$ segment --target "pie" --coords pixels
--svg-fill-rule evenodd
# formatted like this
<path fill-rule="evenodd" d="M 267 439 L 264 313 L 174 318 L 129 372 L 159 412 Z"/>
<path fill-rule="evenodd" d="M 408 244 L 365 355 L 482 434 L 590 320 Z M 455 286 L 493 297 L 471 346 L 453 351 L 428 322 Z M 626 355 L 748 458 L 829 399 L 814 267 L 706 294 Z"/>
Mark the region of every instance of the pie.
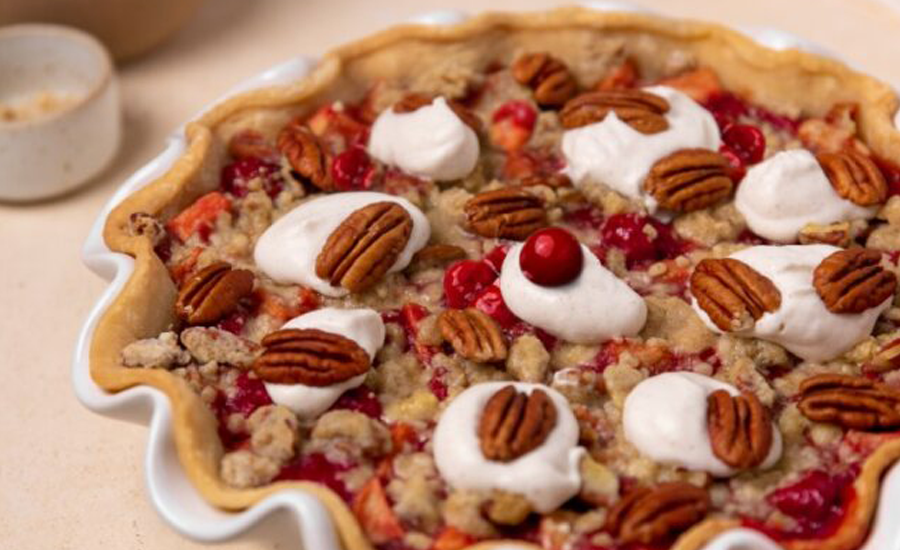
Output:
<path fill-rule="evenodd" d="M 900 308 L 896 297 L 900 233 L 900 135 L 891 123 L 899 102 L 888 86 L 830 60 L 797 51 L 772 51 L 717 25 L 567 8 L 540 14 L 487 14 L 450 28 L 403 26 L 337 49 L 307 78 L 290 86 L 253 91 L 227 100 L 187 126 L 188 150 L 162 178 L 129 197 L 109 215 L 104 236 L 111 249 L 136 257 L 134 274 L 98 325 L 91 352 L 91 376 L 108 392 L 147 383 L 172 399 L 177 450 L 187 474 L 209 503 L 240 510 L 285 487 L 303 487 L 319 496 L 333 515 L 347 549 L 442 550 L 495 547 L 590 550 L 666 548 L 693 550 L 736 525 L 758 530 L 791 549 L 858 549 L 870 528 L 882 474 L 900 455 Z"/>

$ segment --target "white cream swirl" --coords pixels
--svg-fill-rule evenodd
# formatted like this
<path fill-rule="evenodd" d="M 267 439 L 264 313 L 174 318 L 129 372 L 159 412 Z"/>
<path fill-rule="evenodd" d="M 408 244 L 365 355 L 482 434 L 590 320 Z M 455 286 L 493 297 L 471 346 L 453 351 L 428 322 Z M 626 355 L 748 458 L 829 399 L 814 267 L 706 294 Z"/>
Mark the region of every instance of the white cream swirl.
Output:
<path fill-rule="evenodd" d="M 836 358 L 856 344 L 869 336 L 879 316 L 891 304 L 891 298 L 876 306 L 857 314 L 836 314 L 828 311 L 813 285 L 813 272 L 822 260 L 840 249 L 829 245 L 787 245 L 783 246 L 754 246 L 735 253 L 729 256 L 741 261 L 772 281 L 781 293 L 781 306 L 774 312 L 766 312 L 750 329 L 737 333 L 742 336 L 750 336 L 777 343 L 806 361 L 824 361 Z M 692 305 L 703 321 L 714 331 L 721 332 L 694 300 Z"/>
<path fill-rule="evenodd" d="M 650 377 L 638 384 L 626 397 L 623 414 L 623 426 L 626 439 L 636 447 L 641 454 L 661 463 L 672 464 L 691 470 L 708 472 L 717 477 L 729 477 L 739 472 L 720 460 L 712 451 L 707 422 L 707 399 L 710 394 L 721 389 L 735 396 L 740 393 L 734 386 L 703 375 L 687 372 L 669 372 Z M 782 437 L 777 427 L 773 422 L 773 439 L 768 455 L 759 468 L 764 469 L 773 466 L 779 459 L 782 453 Z"/>
<path fill-rule="evenodd" d="M 875 215 L 877 208 L 860 206 L 839 196 L 832 186 L 815 157 L 808 150 L 798 149 L 780 152 L 750 169 L 738 188 L 735 198 L 735 205 L 753 232 L 769 240 L 782 243 L 795 242 L 801 229 L 808 224 L 824 225 L 848 220 L 869 219 Z"/>
<path fill-rule="evenodd" d="M 254 256 L 256 264 L 264 273 L 277 282 L 299 284 L 313 289 L 327 296 L 340 297 L 349 293 L 345 288 L 334 286 L 316 275 L 316 260 L 329 236 L 351 213 L 370 204 L 384 201 L 395 202 L 407 210 L 413 222 L 412 232 L 406 245 L 389 272 L 400 271 L 408 265 L 414 253 L 427 244 L 430 234 L 430 225 L 422 211 L 404 198 L 377 192 L 348 192 L 322 196 L 302 203 L 279 219 L 264 232 L 255 245 Z"/>
<path fill-rule="evenodd" d="M 641 330 L 646 320 L 647 311 L 645 301 L 625 283 L 604 267 L 590 250 L 582 244 L 583 266 L 580 275 L 574 280 L 564 285 L 552 287 L 541 286 L 530 281 L 521 270 L 519 259 L 523 244 L 518 244 L 510 249 L 502 267 L 499 286 L 506 305 L 519 318 L 557 337 L 573 343 L 586 344 L 600 343 L 616 337 L 635 335 Z"/>
<path fill-rule="evenodd" d="M 487 382 L 471 386 L 453 399 L 440 416 L 433 436 L 434 456 L 438 470 L 447 483 L 457 489 L 489 490 L 496 489 L 523 495 L 539 513 L 550 513 L 579 492 L 581 484 L 580 462 L 586 450 L 578 446 L 578 424 L 564 396 L 546 385 L 517 382 Z M 483 456 L 477 432 L 482 410 L 494 392 L 513 384 L 517 390 L 528 393 L 539 388 L 546 392 L 557 409 L 557 424 L 539 447 L 509 462 L 490 461 Z"/>
<path fill-rule="evenodd" d="M 373 124 L 368 146 L 369 154 L 387 165 L 395 166 L 410 174 L 430 180 L 445 181 L 463 178 L 475 168 L 479 154 L 479 142 L 476 133 L 457 116 L 444 97 L 436 97 L 432 103 L 407 113 L 396 113 L 390 108 L 383 111 Z"/>
<path fill-rule="evenodd" d="M 371 361 L 384 342 L 385 336 L 385 327 L 378 312 L 371 309 L 349 309 L 323 308 L 295 317 L 283 325 L 282 329 L 303 329 L 312 328 L 340 335 L 352 340 L 365 350 Z M 340 383 L 322 387 L 299 384 L 281 384 L 264 382 L 266 389 L 273 401 L 290 409 L 301 418 L 306 419 L 315 418 L 332 406 L 345 391 L 360 386 L 368 375 L 364 373 Z"/>
<path fill-rule="evenodd" d="M 651 212 L 657 208 L 655 200 L 643 192 L 643 182 L 653 165 L 659 160 L 681 149 L 694 148 L 718 150 L 721 143 L 720 132 L 713 116 L 687 95 L 672 88 L 664 86 L 654 86 L 643 89 L 668 100 L 670 108 L 665 115 L 669 125 L 667 130 L 653 134 L 643 134 L 634 129 L 611 112 L 603 121 L 565 131 L 562 140 L 562 150 L 567 162 L 567 172 L 575 184 L 580 186 L 590 182 L 603 184 L 628 197 L 642 200 Z"/>

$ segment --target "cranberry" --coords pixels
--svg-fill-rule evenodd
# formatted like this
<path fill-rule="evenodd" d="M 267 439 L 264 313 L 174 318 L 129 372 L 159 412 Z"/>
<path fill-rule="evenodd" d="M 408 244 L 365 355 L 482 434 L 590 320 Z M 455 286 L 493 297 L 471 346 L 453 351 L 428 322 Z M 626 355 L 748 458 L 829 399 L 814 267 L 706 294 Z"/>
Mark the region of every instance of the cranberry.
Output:
<path fill-rule="evenodd" d="M 521 100 L 511 100 L 501 105 L 492 115 L 492 122 L 496 122 L 508 119 L 520 127 L 529 131 L 533 130 L 537 117 L 537 112 L 527 101 Z"/>
<path fill-rule="evenodd" d="M 732 123 L 744 115 L 748 114 L 748 106 L 739 98 L 733 94 L 726 92 L 721 92 L 710 96 L 705 103 L 705 107 L 712 113 L 720 127 L 723 128 Z"/>
<path fill-rule="evenodd" d="M 246 196 L 249 191 L 247 186 L 248 182 L 255 178 L 262 178 L 263 188 L 268 195 L 274 198 L 283 188 L 283 183 L 279 175 L 279 165 L 251 157 L 237 160 L 225 166 L 221 171 L 220 183 L 222 190 L 240 198 Z"/>
<path fill-rule="evenodd" d="M 236 391 L 233 396 L 227 399 L 225 404 L 226 410 L 230 413 L 237 412 L 247 416 L 260 407 L 272 404 L 271 399 L 262 381 L 256 378 L 252 378 L 246 373 L 242 372 L 235 380 Z"/>
<path fill-rule="evenodd" d="M 877 157 L 872 158 L 883 174 L 888 185 L 888 194 L 891 196 L 896 195 L 900 195 L 900 167 L 899 167 Z"/>
<path fill-rule="evenodd" d="M 492 284 L 497 279 L 497 274 L 493 268 L 485 262 L 472 260 L 462 260 L 451 265 L 445 273 L 443 284 L 445 298 L 447 305 L 451 308 L 464 308 L 469 306 L 479 293 Z"/>
<path fill-rule="evenodd" d="M 446 399 L 449 393 L 447 385 L 443 377 L 447 374 L 447 369 L 443 367 L 438 367 L 433 370 L 431 378 L 428 383 L 428 387 L 435 397 L 440 401 L 442 401 Z"/>
<path fill-rule="evenodd" d="M 743 179 L 746 174 L 746 167 L 744 162 L 738 154 L 728 146 L 723 144 L 720 148 L 719 152 L 727 161 L 729 165 L 727 172 L 728 175 L 733 182 L 738 183 Z"/>
<path fill-rule="evenodd" d="M 248 313 L 245 311 L 240 309 L 232 313 L 218 322 L 217 327 L 221 329 L 236 335 L 240 335 L 242 332 L 247 320 Z"/>
<path fill-rule="evenodd" d="M 508 253 L 508 246 L 501 245 L 494 248 L 483 257 L 482 261 L 491 267 L 498 275 L 501 271 L 502 265 Z"/>
<path fill-rule="evenodd" d="M 826 534 L 842 516 L 846 504 L 852 497 L 852 481 L 855 477 L 855 471 L 851 471 L 833 475 L 821 470 L 813 470 L 793 484 L 780 488 L 769 494 L 766 500 L 781 512 L 797 520 L 798 526 L 790 535 L 807 537 Z"/>
<path fill-rule="evenodd" d="M 332 176 L 336 188 L 341 191 L 361 190 L 371 188 L 373 181 L 374 167 L 368 154 L 361 147 L 351 147 L 334 158 L 331 166 Z"/>
<path fill-rule="evenodd" d="M 723 129 L 722 138 L 725 144 L 746 164 L 754 164 L 760 162 L 763 158 L 766 147 L 766 141 L 762 132 L 755 126 L 744 124 L 732 124 Z"/>
<path fill-rule="evenodd" d="M 491 285 L 482 291 L 474 300 L 473 307 L 482 311 L 492 317 L 500 325 L 505 329 L 510 329 L 520 322 L 518 318 L 510 311 L 506 305 L 499 287 L 495 285 Z"/>
<path fill-rule="evenodd" d="M 382 407 L 380 402 L 374 392 L 369 388 L 365 386 L 360 386 L 344 392 L 331 408 L 332 410 L 341 409 L 356 411 L 375 419 L 380 418 L 382 411 Z"/>
<path fill-rule="evenodd" d="M 343 481 L 339 480 L 339 474 L 350 469 L 353 465 L 339 464 L 331 462 L 323 454 L 315 453 L 303 456 L 284 467 L 275 479 L 276 481 L 287 480 L 301 480 L 317 482 L 326 485 L 340 495 L 344 500 L 349 502 L 352 496 Z"/>
<path fill-rule="evenodd" d="M 624 252 L 629 267 L 639 264 L 673 258 L 683 253 L 688 248 L 687 244 L 676 237 L 671 227 L 653 218 L 633 213 L 615 214 L 608 218 L 601 229 L 601 234 L 604 245 L 618 248 Z"/>
<path fill-rule="evenodd" d="M 537 231 L 528 238 L 522 248 L 520 255 L 520 266 L 525 276 L 534 283 L 543 286 L 559 286 L 567 284 L 575 279 L 580 275 L 583 264 L 583 253 L 579 241 L 569 232 L 561 228 L 552 227 Z"/>

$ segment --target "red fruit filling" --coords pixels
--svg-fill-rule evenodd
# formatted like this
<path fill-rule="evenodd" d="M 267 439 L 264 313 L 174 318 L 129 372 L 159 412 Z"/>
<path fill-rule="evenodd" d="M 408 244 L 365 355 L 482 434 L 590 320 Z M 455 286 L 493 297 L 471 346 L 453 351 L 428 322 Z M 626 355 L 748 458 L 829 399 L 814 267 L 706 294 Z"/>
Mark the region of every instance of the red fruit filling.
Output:
<path fill-rule="evenodd" d="M 456 309 L 467 308 L 483 290 L 493 284 L 497 277 L 497 271 L 488 263 L 484 261 L 468 260 L 463 260 L 453 264 L 446 270 L 443 281 L 444 296 L 447 306 Z"/>
<path fill-rule="evenodd" d="M 222 190 L 240 198 L 245 197 L 249 192 L 248 183 L 255 178 L 261 178 L 263 190 L 272 198 L 278 195 L 283 188 L 283 181 L 280 175 L 280 167 L 276 164 L 255 158 L 242 158 L 227 165 L 221 170 L 220 185 Z"/>
<path fill-rule="evenodd" d="M 726 146 L 738 156 L 742 160 L 744 164 L 754 164 L 759 162 L 763 159 L 766 147 L 766 141 L 762 132 L 755 126 L 744 124 L 729 124 L 723 129 L 722 138 Z"/>
<path fill-rule="evenodd" d="M 581 246 L 577 239 L 569 232 L 560 228 L 548 228 L 536 232 L 527 239 L 522 248 L 520 255 L 520 266 L 525 276 L 534 283 L 543 286 L 559 286 L 567 284 L 577 278 L 581 274 L 583 263 L 583 254 Z"/>
<path fill-rule="evenodd" d="M 521 321 L 510 311 L 506 305 L 499 287 L 495 285 L 491 285 L 483 290 L 475 299 L 472 305 L 477 309 L 491 316 L 499 325 L 505 329 L 511 329 Z"/>
<path fill-rule="evenodd" d="M 742 158 L 733 150 L 727 145 L 723 144 L 720 148 L 719 152 L 728 162 L 727 174 L 734 183 L 738 183 L 743 179 L 746 174 L 746 167 Z"/>
<path fill-rule="evenodd" d="M 429 389 L 438 400 L 442 401 L 448 397 L 448 388 L 444 378 L 447 372 L 446 368 L 442 367 L 438 367 L 433 370 L 432 375 L 428 383 Z"/>
<path fill-rule="evenodd" d="M 381 418 L 382 412 L 382 406 L 375 393 L 369 388 L 365 386 L 360 386 L 344 392 L 338 400 L 332 405 L 331 410 L 336 410 L 341 409 L 359 412 L 375 419 Z"/>
<path fill-rule="evenodd" d="M 654 218 L 633 213 L 615 214 L 608 218 L 601 228 L 602 245 L 617 248 L 625 254 L 627 263 L 629 268 L 676 257 L 688 251 L 690 247 L 688 243 L 678 238 L 670 226 Z"/>
<path fill-rule="evenodd" d="M 784 514 L 796 520 L 796 527 L 790 530 L 775 529 L 764 524 L 752 526 L 765 532 L 774 538 L 780 540 L 796 538 L 824 538 L 834 533 L 839 526 L 848 506 L 854 497 L 854 492 L 852 484 L 858 473 L 855 467 L 848 471 L 832 475 L 822 470 L 814 470 L 809 472 L 797 482 L 774 491 L 767 496 L 766 501 Z"/>
<path fill-rule="evenodd" d="M 235 380 L 236 391 L 230 398 L 223 392 L 219 392 L 211 406 L 219 421 L 218 433 L 225 449 L 233 449 L 246 439 L 246 434 L 233 433 L 227 429 L 227 419 L 232 414 L 238 413 L 246 417 L 260 407 L 273 404 L 262 381 L 256 378 L 250 378 L 246 372 L 241 372 Z"/>
<path fill-rule="evenodd" d="M 274 481 L 291 480 L 300 480 L 321 483 L 333 490 L 348 503 L 353 497 L 342 480 L 339 479 L 339 474 L 352 468 L 351 464 L 341 464 L 330 462 L 323 454 L 316 453 L 303 456 L 283 468 Z"/>
<path fill-rule="evenodd" d="M 375 168 L 367 152 L 359 147 L 351 147 L 334 158 L 331 165 L 332 177 L 336 188 L 340 191 L 349 191 L 369 189 L 374 183 Z"/>

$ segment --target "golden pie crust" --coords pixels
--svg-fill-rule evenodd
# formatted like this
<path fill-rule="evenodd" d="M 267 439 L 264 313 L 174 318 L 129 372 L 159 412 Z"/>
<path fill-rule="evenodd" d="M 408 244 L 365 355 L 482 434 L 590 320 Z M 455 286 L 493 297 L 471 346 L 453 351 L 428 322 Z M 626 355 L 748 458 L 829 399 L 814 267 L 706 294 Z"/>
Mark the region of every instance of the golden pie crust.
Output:
<path fill-rule="evenodd" d="M 771 110 L 821 117 L 837 102 L 858 103 L 861 137 L 877 155 L 900 165 L 900 136 L 891 123 L 899 101 L 889 86 L 830 59 L 796 50 L 773 51 L 725 27 L 713 24 L 675 20 L 640 14 L 603 13 L 581 8 L 564 8 L 548 12 L 523 14 L 488 13 L 454 26 L 402 25 L 338 48 L 324 56 L 310 75 L 291 85 L 248 92 L 222 102 L 186 127 L 187 149 L 167 173 L 123 201 L 108 217 L 103 234 L 109 249 L 135 257 L 134 273 L 98 323 L 90 350 L 90 375 L 101 388 L 114 393 L 143 383 L 164 392 L 172 402 L 176 451 L 189 478 L 208 502 L 223 509 L 243 509 L 284 488 L 298 488 L 316 494 L 330 511 L 347 550 L 372 549 L 351 511 L 337 495 L 321 485 L 307 482 L 280 482 L 253 489 L 236 489 L 226 485 L 217 472 L 223 451 L 212 413 L 182 379 L 164 370 L 124 368 L 119 361 L 120 351 L 132 341 L 157 335 L 172 323 L 176 289 L 162 261 L 155 254 L 149 238 L 129 234 L 129 215 L 141 211 L 167 220 L 210 189 L 225 151 L 226 137 L 250 117 L 274 118 L 278 125 L 327 101 L 359 98 L 378 79 L 405 83 L 414 75 L 451 63 L 480 69 L 497 60 L 508 64 L 519 52 L 547 50 L 566 60 L 576 73 L 590 74 L 592 60 L 616 48 L 626 48 L 641 66 L 662 72 L 663 51 L 670 61 L 674 52 L 715 70 L 726 87 Z M 788 541 L 783 545 L 790 550 L 838 550 L 857 546 L 867 535 L 878 499 L 881 475 L 900 457 L 900 439 L 883 444 L 867 459 L 854 485 L 857 495 L 837 533 L 826 540 Z M 710 518 L 690 529 L 675 542 L 673 550 L 695 550 L 720 533 L 739 524 L 735 521 Z M 497 548 L 497 541 L 472 545 L 471 550 Z M 517 541 L 521 548 L 537 548 Z"/>

